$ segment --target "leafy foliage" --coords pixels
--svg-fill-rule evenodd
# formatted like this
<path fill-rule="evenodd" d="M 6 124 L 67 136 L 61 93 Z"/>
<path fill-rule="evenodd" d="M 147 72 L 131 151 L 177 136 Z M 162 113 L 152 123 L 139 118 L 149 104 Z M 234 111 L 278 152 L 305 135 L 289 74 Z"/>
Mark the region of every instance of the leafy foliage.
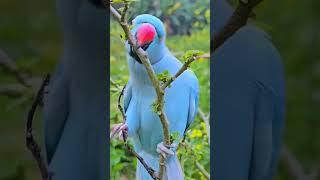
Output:
<path fill-rule="evenodd" d="M 156 99 L 156 101 L 152 103 L 151 107 L 153 112 L 154 112 L 159 115 L 161 114 L 161 111 L 159 111 L 160 105 L 158 101 Z"/>
<path fill-rule="evenodd" d="M 285 144 L 290 148 L 307 171 L 318 165 L 320 161 L 320 133 L 319 129 L 320 125 L 320 115 L 319 111 L 320 103 L 319 95 L 320 73 L 319 69 L 320 65 L 319 57 L 319 52 L 320 44 L 314 42 L 320 42 L 319 29 L 319 19 L 314 17 L 319 17 L 319 2 L 306 1 L 303 3 L 297 0 L 292 1 L 266 1 L 259 6 L 255 12 L 259 18 L 253 19 L 253 23 L 268 32 L 271 36 L 272 40 L 282 56 L 285 70 L 287 95 L 286 123 L 285 134 Z M 291 179 L 287 172 L 281 162 L 276 180 L 285 179 Z"/>
<path fill-rule="evenodd" d="M 188 61 L 191 57 L 192 58 L 205 54 L 204 53 L 203 51 L 195 50 L 189 50 L 182 56 L 182 60 L 184 61 Z"/>
<path fill-rule="evenodd" d="M 158 74 L 157 75 L 158 80 L 162 83 L 164 83 L 168 81 L 171 77 L 171 76 L 168 70 L 163 71 L 162 73 Z"/>
<path fill-rule="evenodd" d="M 179 132 L 174 132 L 170 134 L 170 142 L 173 142 L 178 139 L 179 135 L 180 135 Z"/>

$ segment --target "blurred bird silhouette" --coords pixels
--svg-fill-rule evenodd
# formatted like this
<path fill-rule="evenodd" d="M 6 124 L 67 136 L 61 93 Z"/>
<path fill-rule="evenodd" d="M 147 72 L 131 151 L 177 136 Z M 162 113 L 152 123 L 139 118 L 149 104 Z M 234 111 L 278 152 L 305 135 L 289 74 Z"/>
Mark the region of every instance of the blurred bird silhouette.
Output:
<path fill-rule="evenodd" d="M 46 157 L 49 165 L 49 169 L 53 174 L 52 180 L 70 180 L 74 179 L 79 180 L 102 180 L 106 179 L 107 166 L 107 145 L 106 137 L 107 123 L 106 112 L 107 94 L 106 85 L 107 75 L 106 68 L 107 34 L 107 14 L 105 9 L 99 8 L 100 4 L 96 1 L 68 0 L 57 0 L 57 13 L 61 22 L 64 42 L 63 50 L 60 61 L 52 78 L 48 88 L 49 92 L 45 97 L 43 116 L 44 116 L 44 136 Z"/>
<path fill-rule="evenodd" d="M 213 154 L 213 179 L 220 180 L 271 180 L 275 172 L 280 150 L 284 128 L 285 110 L 285 86 L 282 60 L 278 52 L 273 45 L 269 36 L 265 33 L 252 25 L 248 24 L 238 31 L 213 53 L 213 61 L 211 69 L 214 84 L 212 93 L 213 103 L 211 109 L 213 120 L 212 136 Z M 214 33 L 218 32 L 225 24 L 232 13 L 233 9 L 226 0 L 216 0 L 211 4 L 213 12 L 213 24 L 210 25 Z"/>

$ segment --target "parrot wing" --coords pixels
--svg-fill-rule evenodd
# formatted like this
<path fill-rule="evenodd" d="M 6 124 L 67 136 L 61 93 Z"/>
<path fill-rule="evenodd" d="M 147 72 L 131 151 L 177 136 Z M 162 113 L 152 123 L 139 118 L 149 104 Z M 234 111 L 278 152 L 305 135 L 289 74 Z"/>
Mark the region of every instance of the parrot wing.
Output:
<path fill-rule="evenodd" d="M 61 63 L 60 63 L 53 77 L 51 78 L 49 86 L 49 92 L 44 97 L 44 107 L 43 111 L 44 125 L 44 136 L 46 156 L 48 164 L 50 163 L 59 143 L 61 135 L 63 131 L 64 125 L 67 119 L 69 111 L 68 102 L 68 85 L 63 68 Z"/>
<path fill-rule="evenodd" d="M 264 32 L 254 27 L 247 25 L 249 26 L 243 28 L 239 33 L 247 34 L 241 38 L 247 43 L 251 50 L 248 59 L 248 64 L 245 62 L 241 62 L 244 64 L 249 65 L 250 64 L 252 76 L 255 78 L 253 81 L 255 85 L 256 93 L 254 95 L 254 114 L 252 147 L 250 160 L 251 164 L 250 175 L 250 179 L 272 179 L 276 169 L 278 159 L 280 154 L 285 120 L 285 86 L 282 60 L 279 53 L 270 41 L 270 37 Z M 251 40 L 249 41 L 247 37 L 253 38 L 255 41 Z"/>
<path fill-rule="evenodd" d="M 188 70 L 181 75 L 180 80 L 183 80 L 183 86 L 179 86 L 184 88 L 188 88 L 188 94 L 185 95 L 188 97 L 182 97 L 185 98 L 179 106 L 186 111 L 186 116 L 184 116 L 181 120 L 179 119 L 177 123 L 172 123 L 171 127 L 170 125 L 171 132 L 178 132 L 179 134 L 179 138 L 178 138 L 172 143 L 177 145 L 186 134 L 186 132 L 190 127 L 194 120 L 197 113 L 198 107 L 199 86 L 197 77 L 196 77 L 192 71 Z M 178 150 L 177 149 L 177 147 L 173 148 L 170 148 L 174 151 Z"/>
<path fill-rule="evenodd" d="M 132 139 L 135 151 L 139 153 L 141 150 L 141 146 L 139 137 L 137 133 L 137 129 L 139 128 L 139 121 L 137 117 L 137 113 L 133 107 L 135 106 L 135 103 L 131 101 L 132 97 L 132 85 L 130 79 L 126 86 L 124 92 L 124 110 L 127 117 L 126 122 L 126 123 L 128 127 L 128 134 L 131 139 Z M 130 109 L 129 107 L 130 104 Z"/>
<path fill-rule="evenodd" d="M 191 81 L 191 87 L 189 97 L 189 108 L 187 121 L 186 128 L 184 133 L 185 133 L 193 122 L 197 113 L 198 109 L 198 105 L 199 91 L 199 86 L 198 81 L 196 77 L 193 72 L 189 71 L 191 74 L 192 72 Z"/>

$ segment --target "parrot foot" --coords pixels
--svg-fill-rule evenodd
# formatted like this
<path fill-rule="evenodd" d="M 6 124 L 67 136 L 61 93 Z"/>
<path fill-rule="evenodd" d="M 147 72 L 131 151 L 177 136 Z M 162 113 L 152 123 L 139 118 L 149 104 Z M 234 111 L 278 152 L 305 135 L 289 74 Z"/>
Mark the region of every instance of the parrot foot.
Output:
<path fill-rule="evenodd" d="M 175 148 L 176 146 L 176 144 L 174 143 L 172 144 L 168 147 L 162 142 L 157 145 L 157 149 L 156 151 L 160 154 L 166 159 L 169 156 L 174 155 L 174 151 L 169 148 Z"/>
<path fill-rule="evenodd" d="M 125 132 L 127 135 L 128 128 L 127 124 L 123 123 L 119 123 L 121 124 L 116 124 L 112 127 L 110 135 L 110 139 L 112 139 L 118 132 L 119 134 L 119 139 L 123 141 L 124 141 L 124 137 L 123 133 Z"/>

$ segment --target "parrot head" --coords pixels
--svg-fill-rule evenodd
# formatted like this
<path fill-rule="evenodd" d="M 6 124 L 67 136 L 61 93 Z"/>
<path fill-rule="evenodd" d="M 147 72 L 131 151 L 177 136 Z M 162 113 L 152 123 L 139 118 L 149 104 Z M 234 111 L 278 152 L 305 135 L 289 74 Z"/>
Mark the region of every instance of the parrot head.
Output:
<path fill-rule="evenodd" d="M 138 16 L 132 21 L 132 28 L 131 32 L 134 36 L 136 38 L 136 42 L 139 49 L 141 47 L 148 55 L 149 59 L 152 64 L 158 61 L 163 55 L 161 50 L 166 47 L 164 42 L 165 38 L 165 29 L 163 24 L 160 19 L 154 16 L 147 14 L 143 14 Z M 140 59 L 134 51 L 132 47 L 127 43 L 126 46 L 127 46 L 127 50 L 130 56 L 135 60 L 141 64 L 142 63 Z"/>

